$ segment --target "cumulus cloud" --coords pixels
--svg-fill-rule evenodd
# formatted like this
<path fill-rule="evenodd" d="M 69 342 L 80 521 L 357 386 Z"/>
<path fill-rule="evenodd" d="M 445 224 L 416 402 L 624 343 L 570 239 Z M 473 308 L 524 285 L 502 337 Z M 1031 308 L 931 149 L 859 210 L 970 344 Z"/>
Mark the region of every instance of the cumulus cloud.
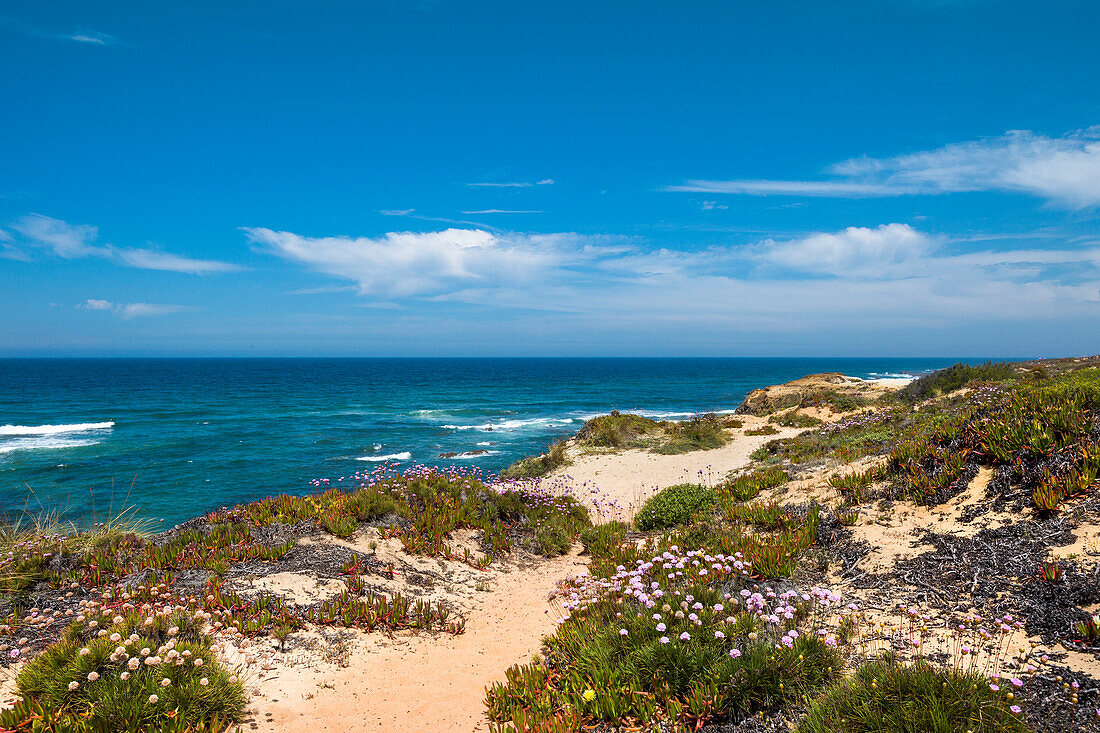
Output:
<path fill-rule="evenodd" d="M 99 299 L 87 299 L 85 303 L 77 306 L 79 308 L 91 310 L 111 310 L 115 307 L 111 301 Z"/>
<path fill-rule="evenodd" d="M 835 164 L 825 171 L 834 178 L 823 180 L 691 180 L 664 190 L 757 195 L 791 195 L 853 198 L 983 191 L 1017 192 L 1037 196 L 1061 207 L 1077 209 L 1100 205 L 1100 125 L 1053 138 L 1027 131 L 1010 131 L 1001 136 L 947 145 L 941 148 L 885 158 L 860 157 Z"/>
<path fill-rule="evenodd" d="M 126 248 L 98 243 L 98 230 L 95 226 L 74 224 L 38 214 L 29 214 L 17 219 L 12 228 L 21 236 L 17 239 L 12 236 L 10 247 L 21 246 L 46 250 L 61 258 L 70 259 L 93 257 L 104 258 L 132 268 L 168 271 L 192 274 L 206 274 L 241 270 L 239 266 L 221 261 L 193 259 L 157 250 L 142 248 Z"/>
<path fill-rule="evenodd" d="M 436 314 L 422 323 L 457 322 L 450 304 L 462 303 L 506 313 L 508 317 L 490 320 L 503 330 L 522 314 L 555 313 L 548 321 L 589 334 L 636 334 L 641 340 L 663 332 L 662 339 L 690 339 L 685 348 L 697 348 L 702 339 L 728 339 L 730 334 L 766 333 L 770 344 L 787 334 L 798 345 L 798 334 L 875 332 L 894 335 L 909 328 L 952 329 L 1010 323 L 1033 326 L 1043 319 L 1086 321 L 1100 316 L 1100 246 L 1093 241 L 1026 250 L 1006 248 L 1013 239 L 963 240 L 924 232 L 902 222 L 881 225 L 689 249 L 653 249 L 635 239 L 557 234 L 496 233 L 478 229 L 452 229 L 423 233 L 401 232 L 372 237 L 312 237 L 260 228 L 244 229 L 255 247 L 353 285 L 368 307 L 408 307 L 408 313 Z M 546 327 L 535 314 L 535 331 Z"/>
<path fill-rule="evenodd" d="M 582 238 L 571 234 L 500 234 L 478 229 L 449 229 L 433 232 L 391 232 L 376 238 L 339 236 L 312 237 L 264 228 L 242 228 L 250 241 L 262 250 L 308 266 L 320 272 L 356 282 L 361 293 L 391 297 L 419 296 L 446 293 L 470 287 L 480 288 L 510 286 L 547 275 L 549 271 L 573 260 L 586 258 Z"/>
<path fill-rule="evenodd" d="M 835 233 L 818 233 L 798 239 L 786 241 L 767 240 L 761 244 L 762 256 L 770 262 L 801 271 L 836 275 L 871 274 L 892 271 L 889 266 L 908 262 L 927 255 L 940 245 L 941 239 L 919 232 L 906 224 L 892 223 L 874 228 L 850 227 Z"/>

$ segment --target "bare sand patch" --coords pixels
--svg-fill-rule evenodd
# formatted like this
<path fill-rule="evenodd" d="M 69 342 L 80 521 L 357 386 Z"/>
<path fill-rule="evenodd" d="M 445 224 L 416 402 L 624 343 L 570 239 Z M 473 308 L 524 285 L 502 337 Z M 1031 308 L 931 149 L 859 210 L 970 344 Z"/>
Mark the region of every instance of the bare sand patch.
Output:
<path fill-rule="evenodd" d="M 940 505 L 927 507 L 907 502 L 897 502 L 889 510 L 866 508 L 862 510 L 865 520 L 859 522 L 851 528 L 856 539 L 867 542 L 873 550 L 861 565 L 861 570 L 869 572 L 882 572 L 893 568 L 897 561 L 909 558 L 933 548 L 921 540 L 923 533 L 927 531 L 964 537 L 974 537 L 982 529 L 999 527 L 1009 521 L 1009 517 L 991 511 L 983 514 L 979 520 L 963 522 L 964 514 L 983 500 L 986 488 L 993 474 L 991 469 L 982 467 L 964 491 Z"/>
<path fill-rule="evenodd" d="M 601 518 L 630 520 L 648 498 L 661 489 L 685 482 L 715 485 L 725 478 L 728 472 L 744 468 L 751 462 L 751 454 L 770 440 L 793 437 L 805 429 L 776 427 L 778 432 L 772 435 L 746 436 L 743 430 L 758 428 L 768 424 L 765 418 L 747 415 L 736 417 L 744 423 L 744 428 L 726 430 L 730 442 L 719 448 L 672 455 L 665 455 L 634 449 L 612 452 L 583 451 L 571 445 L 568 453 L 572 463 L 554 471 L 550 478 L 591 508 L 613 507 Z"/>
<path fill-rule="evenodd" d="M 483 575 L 488 582 L 471 602 L 464 635 L 398 633 L 394 634 L 348 632 L 339 654 L 311 653 L 307 658 L 292 649 L 281 653 L 265 642 L 266 648 L 246 651 L 255 655 L 250 683 L 258 689 L 253 700 L 255 729 L 266 731 L 405 731 L 411 733 L 487 730 L 483 704 L 485 688 L 502 678 L 507 666 L 528 661 L 539 651 L 542 637 L 554 631 L 556 618 L 546 598 L 559 581 L 583 571 L 584 565 L 576 547 L 569 555 L 525 565 L 509 564 L 495 565 Z"/>

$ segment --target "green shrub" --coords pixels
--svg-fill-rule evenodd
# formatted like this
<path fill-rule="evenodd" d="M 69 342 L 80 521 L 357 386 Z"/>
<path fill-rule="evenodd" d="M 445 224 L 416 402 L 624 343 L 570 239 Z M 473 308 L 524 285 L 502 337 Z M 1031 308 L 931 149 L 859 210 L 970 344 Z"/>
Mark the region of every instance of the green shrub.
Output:
<path fill-rule="evenodd" d="M 779 431 L 771 424 L 766 424 L 761 427 L 754 429 L 746 429 L 743 433 L 747 436 L 761 436 L 778 434 Z"/>
<path fill-rule="evenodd" d="M 658 435 L 663 432 L 660 424 L 654 420 L 638 415 L 613 411 L 609 414 L 595 417 L 586 422 L 576 436 L 577 442 L 581 445 L 596 447 L 618 448 L 637 447 L 641 439 L 648 436 Z"/>
<path fill-rule="evenodd" d="M 722 424 L 716 415 L 708 414 L 693 417 L 689 420 L 670 424 L 667 428 L 667 439 L 653 448 L 653 452 L 664 454 L 676 454 L 699 450 L 708 450 L 720 447 L 727 443 L 728 439 Z"/>
<path fill-rule="evenodd" d="M 823 421 L 815 417 L 798 412 L 798 410 L 792 410 L 780 414 L 769 417 L 768 422 L 773 423 L 785 427 L 808 428 L 821 426 Z"/>
<path fill-rule="evenodd" d="M 825 614 L 817 603 L 803 602 L 793 590 L 789 596 L 797 608 L 791 620 L 777 624 L 765 623 L 753 611 L 730 604 L 729 593 L 742 587 L 760 592 L 741 573 L 705 572 L 674 573 L 638 561 L 668 549 L 668 564 L 691 563 L 701 550 L 678 550 L 689 540 L 687 535 L 664 537 L 656 546 L 641 548 L 631 541 L 614 546 L 610 557 L 593 558 L 592 570 L 595 581 L 574 589 L 570 615 L 545 642 L 546 660 L 508 669 L 505 682 L 490 686 L 485 699 L 489 719 L 505 730 L 527 731 L 622 730 L 697 730 L 711 724 L 722 725 L 798 702 L 834 679 L 842 668 L 841 652 L 816 634 Z M 624 579 L 623 567 L 639 567 L 639 582 Z M 756 558 L 753 549 L 745 545 L 746 557 Z M 724 552 L 741 551 L 734 545 L 722 547 Z"/>
<path fill-rule="evenodd" d="M 685 483 L 666 488 L 646 501 L 636 519 L 637 527 L 642 530 L 662 529 L 686 523 L 697 513 L 713 506 L 717 498 L 714 490 L 701 485 Z"/>
<path fill-rule="evenodd" d="M 969 674 L 947 667 L 936 667 L 922 660 L 906 665 L 888 659 L 864 663 L 853 677 L 835 684 L 810 705 L 806 715 L 796 729 L 797 733 L 958 733 L 965 731 L 976 733 L 1025 733 L 1029 730 L 1021 715 L 1010 711 L 1011 704 L 1004 691 L 994 692 L 989 688 L 989 680 L 978 674 Z"/>
<path fill-rule="evenodd" d="M 566 441 L 560 440 L 550 445 L 546 452 L 540 455 L 526 457 L 512 464 L 500 472 L 499 477 L 505 479 L 525 479 L 545 476 L 555 469 L 568 463 L 568 459 L 566 451 L 567 446 Z"/>
<path fill-rule="evenodd" d="M 732 499 L 739 502 L 748 501 L 754 498 L 765 489 L 781 485 L 790 479 L 787 473 L 780 469 L 772 467 L 759 470 L 730 479 L 719 488 L 721 493 L 726 494 Z"/>
<path fill-rule="evenodd" d="M 146 626 L 140 611 L 129 611 L 118 624 L 111 621 L 111 613 L 72 623 L 62 638 L 28 663 L 15 679 L 22 702 L 11 710 L 0 713 L 0 729 L 28 725 L 32 716 L 46 714 L 54 721 L 54 730 L 146 730 L 168 724 L 205 729 L 218 729 L 228 723 L 241 721 L 246 703 L 241 682 L 215 658 L 209 637 L 198 629 L 192 616 L 180 611 L 168 617 L 150 614 L 151 624 Z M 118 654 L 117 647 L 125 648 L 125 657 Z M 146 664 L 148 659 L 157 659 L 157 664 Z M 173 658 L 184 660 L 179 665 Z"/>
<path fill-rule="evenodd" d="M 985 364 L 974 366 L 959 363 L 947 368 L 927 374 L 911 382 L 896 393 L 897 397 L 903 401 L 912 404 L 933 397 L 950 393 L 976 381 L 991 382 L 1011 381 L 1018 377 L 1011 364 L 987 362 Z"/>

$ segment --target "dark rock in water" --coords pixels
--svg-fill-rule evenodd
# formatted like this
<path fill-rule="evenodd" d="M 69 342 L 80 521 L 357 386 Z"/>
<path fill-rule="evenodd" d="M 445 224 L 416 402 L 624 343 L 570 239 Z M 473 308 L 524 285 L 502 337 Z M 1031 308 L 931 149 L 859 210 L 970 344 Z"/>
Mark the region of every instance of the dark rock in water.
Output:
<path fill-rule="evenodd" d="M 439 459 L 451 459 L 459 457 L 469 457 L 487 454 L 489 450 L 483 449 L 479 449 L 477 450 L 459 453 L 460 452 L 445 452 L 440 454 Z"/>

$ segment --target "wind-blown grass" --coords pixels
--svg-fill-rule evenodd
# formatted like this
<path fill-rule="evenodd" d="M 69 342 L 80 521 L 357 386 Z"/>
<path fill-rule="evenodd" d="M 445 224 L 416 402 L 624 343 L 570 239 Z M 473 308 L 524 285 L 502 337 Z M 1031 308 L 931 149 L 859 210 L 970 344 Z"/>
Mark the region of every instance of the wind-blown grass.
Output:
<path fill-rule="evenodd" d="M 1012 696 L 991 689 L 989 680 L 981 674 L 963 672 L 950 667 L 936 667 L 921 659 L 907 666 L 891 658 L 863 664 L 853 676 L 835 684 L 809 706 L 806 715 L 796 729 L 797 733 L 955 733 L 962 731 L 977 733 L 1025 733 L 1029 730 L 1017 706 L 1012 710 Z"/>

